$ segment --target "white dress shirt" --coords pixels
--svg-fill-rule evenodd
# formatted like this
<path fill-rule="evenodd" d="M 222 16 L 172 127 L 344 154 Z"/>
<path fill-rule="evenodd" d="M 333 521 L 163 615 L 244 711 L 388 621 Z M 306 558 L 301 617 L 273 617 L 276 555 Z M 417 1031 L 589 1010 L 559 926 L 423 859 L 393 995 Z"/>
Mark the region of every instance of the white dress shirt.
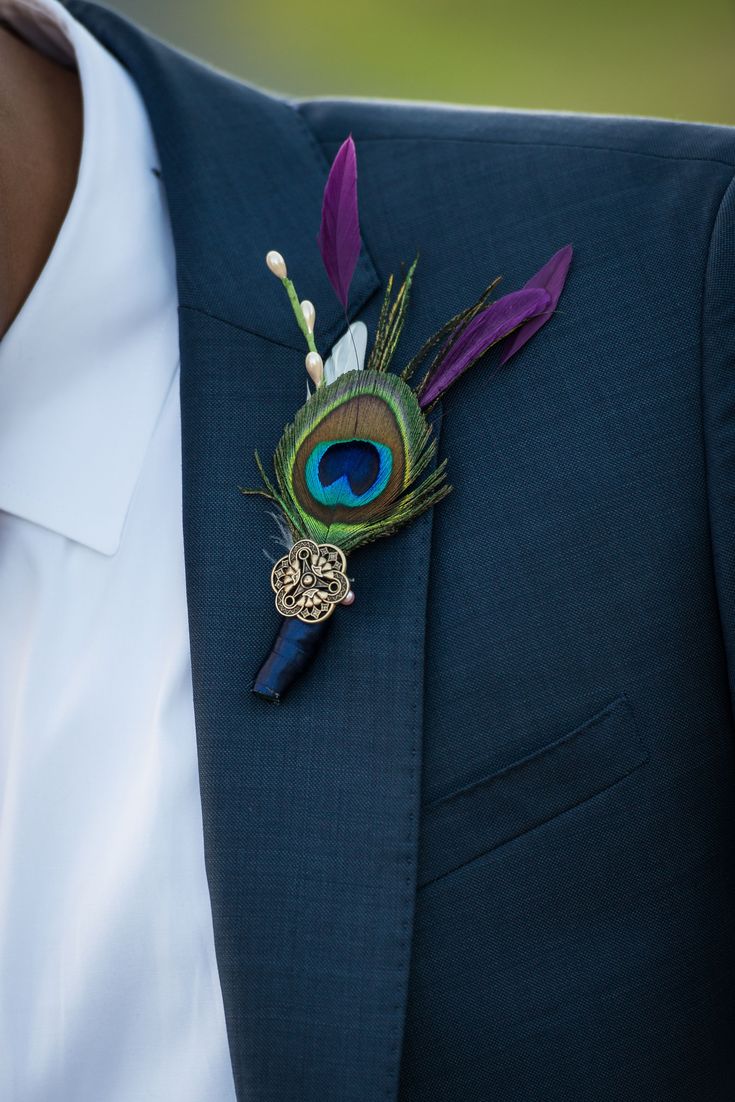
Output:
<path fill-rule="evenodd" d="M 74 198 L 45 269 L 0 345 L 0 1099 L 4 1102 L 232 1102 L 234 1095 L 204 864 L 190 666 L 182 536 L 177 307 L 172 240 L 151 129 L 137 88 L 115 59 L 54 0 L 0 0 L 0 17 L 40 49 L 79 66 L 84 106 L 83 151 Z"/>

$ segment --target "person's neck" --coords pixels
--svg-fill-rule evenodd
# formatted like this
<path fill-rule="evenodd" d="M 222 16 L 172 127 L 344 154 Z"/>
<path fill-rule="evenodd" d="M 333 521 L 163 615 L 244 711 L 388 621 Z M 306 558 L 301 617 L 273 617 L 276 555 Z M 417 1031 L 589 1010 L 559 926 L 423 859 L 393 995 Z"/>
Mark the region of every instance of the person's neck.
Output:
<path fill-rule="evenodd" d="M 82 97 L 77 73 L 60 66 L 29 47 L 8 29 L 0 25 L 0 337 L 6 332 L 44 267 L 69 206 L 75 187 L 82 142 Z"/>

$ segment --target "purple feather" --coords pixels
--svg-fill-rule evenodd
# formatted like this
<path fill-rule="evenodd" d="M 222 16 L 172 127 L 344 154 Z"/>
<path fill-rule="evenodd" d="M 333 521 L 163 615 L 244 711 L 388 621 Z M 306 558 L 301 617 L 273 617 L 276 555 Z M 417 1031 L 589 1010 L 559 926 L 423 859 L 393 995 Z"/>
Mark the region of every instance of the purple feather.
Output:
<path fill-rule="evenodd" d="M 357 171 L 355 146 L 351 134 L 343 143 L 335 156 L 324 189 L 321 222 L 317 240 L 328 277 L 342 306 L 346 311 L 350 286 L 360 253 L 361 245 L 357 197 Z"/>
<path fill-rule="evenodd" d="M 527 321 L 506 341 L 500 360 L 502 366 L 545 324 L 553 314 L 564 286 L 573 255 L 572 245 L 567 245 L 554 254 L 550 259 L 525 285 L 524 289 L 535 288 L 544 288 L 550 296 L 549 307 L 545 312 Z"/>
<path fill-rule="evenodd" d="M 423 410 L 438 398 L 492 345 L 506 336 L 519 326 L 548 309 L 551 296 L 542 288 L 520 290 L 507 294 L 482 310 L 469 322 L 446 354 L 427 378 L 419 395 L 419 404 Z"/>

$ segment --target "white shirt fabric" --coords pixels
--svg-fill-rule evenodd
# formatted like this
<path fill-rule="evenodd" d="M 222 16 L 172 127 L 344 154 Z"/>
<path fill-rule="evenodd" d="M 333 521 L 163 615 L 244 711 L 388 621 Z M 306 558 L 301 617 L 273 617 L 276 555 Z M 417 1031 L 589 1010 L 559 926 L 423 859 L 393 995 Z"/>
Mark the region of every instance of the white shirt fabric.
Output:
<path fill-rule="evenodd" d="M 84 106 L 83 152 L 75 195 L 47 266 L 0 345 L 0 1100 L 13 1102 L 234 1102 L 234 1093 L 205 875 L 190 666 L 182 536 L 177 307 L 172 239 L 153 139 L 139 92 L 117 61 L 55 0 L 0 0 L 0 17 L 36 46 L 79 66 Z"/>

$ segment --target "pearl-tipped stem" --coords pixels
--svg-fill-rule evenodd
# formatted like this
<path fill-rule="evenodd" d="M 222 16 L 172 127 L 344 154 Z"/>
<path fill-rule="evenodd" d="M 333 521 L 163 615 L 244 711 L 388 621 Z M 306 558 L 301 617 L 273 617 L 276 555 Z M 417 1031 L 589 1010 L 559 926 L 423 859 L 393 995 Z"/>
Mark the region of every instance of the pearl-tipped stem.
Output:
<path fill-rule="evenodd" d="M 355 601 L 355 593 L 351 588 L 342 600 L 341 600 L 340 604 L 344 606 L 351 606 Z"/>
<path fill-rule="evenodd" d="M 275 250 L 270 250 L 266 256 L 266 263 L 270 271 L 280 279 L 287 292 L 297 322 L 306 340 L 310 352 L 317 352 L 313 334 L 313 323 L 309 326 L 292 281 L 288 278 L 286 264 L 282 255 Z M 310 304 L 313 313 L 314 307 Z"/>

